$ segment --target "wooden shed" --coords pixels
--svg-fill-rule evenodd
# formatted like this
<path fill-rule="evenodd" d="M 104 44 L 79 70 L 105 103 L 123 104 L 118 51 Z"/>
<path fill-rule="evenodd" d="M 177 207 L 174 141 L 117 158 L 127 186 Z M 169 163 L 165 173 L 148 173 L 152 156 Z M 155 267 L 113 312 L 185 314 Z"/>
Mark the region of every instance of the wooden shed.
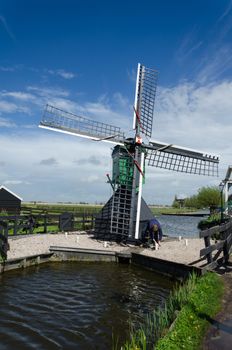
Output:
<path fill-rule="evenodd" d="M 22 198 L 21 198 L 17 195 L 8 189 L 4 186 L 0 186 L 0 212 L 5 211 L 8 213 L 6 214 L 20 214 L 21 204 Z"/>

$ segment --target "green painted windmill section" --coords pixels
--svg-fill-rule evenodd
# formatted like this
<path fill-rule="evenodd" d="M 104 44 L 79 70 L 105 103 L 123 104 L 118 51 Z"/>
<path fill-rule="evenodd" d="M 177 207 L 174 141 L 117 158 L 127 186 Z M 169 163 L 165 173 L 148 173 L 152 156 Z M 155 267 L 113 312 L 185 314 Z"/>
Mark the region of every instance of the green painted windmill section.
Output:
<path fill-rule="evenodd" d="M 119 185 L 123 185 L 127 187 L 132 187 L 134 172 L 134 162 L 133 158 L 129 155 L 127 150 L 123 146 L 117 145 L 114 149 L 112 153 L 113 166 L 112 173 L 112 182 L 115 184 Z M 142 170 L 145 175 L 145 165 L 145 163 Z M 143 185 L 145 182 L 145 176 L 143 178 Z"/>
<path fill-rule="evenodd" d="M 130 157 L 125 148 L 118 145 L 114 149 L 112 155 L 113 162 L 112 177 L 112 182 L 119 185 L 124 185 L 128 187 L 132 187 L 133 177 L 133 170 L 134 166 L 132 157 Z"/>

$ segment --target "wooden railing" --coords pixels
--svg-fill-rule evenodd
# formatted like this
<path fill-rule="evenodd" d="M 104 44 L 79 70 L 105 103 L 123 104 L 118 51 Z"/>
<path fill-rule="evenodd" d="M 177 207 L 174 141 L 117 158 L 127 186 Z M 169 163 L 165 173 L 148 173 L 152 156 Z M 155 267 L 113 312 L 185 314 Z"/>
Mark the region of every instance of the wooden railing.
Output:
<path fill-rule="evenodd" d="M 0 262 L 4 261 L 7 257 L 7 252 L 9 248 L 8 243 L 8 226 L 7 222 L 1 221 L 0 219 Z"/>
<path fill-rule="evenodd" d="M 204 257 L 207 261 L 206 265 L 203 267 L 206 269 L 213 269 L 217 267 L 221 262 L 228 263 L 229 255 L 231 250 L 232 242 L 232 219 L 229 222 L 200 231 L 200 238 L 204 238 L 205 243 L 205 247 L 200 252 L 200 256 L 203 261 Z M 215 242 L 212 244 L 212 238 L 214 237 Z M 219 258 L 223 252 L 223 258 Z"/>
<path fill-rule="evenodd" d="M 53 233 L 63 231 L 78 231 L 82 230 L 93 229 L 94 227 L 95 218 L 93 213 L 88 214 L 88 213 L 65 213 L 58 215 L 50 214 L 28 215 L 16 215 L 0 216 L 0 263 L 7 259 L 7 251 L 9 248 L 8 241 L 8 237 L 20 235 L 34 234 L 41 233 Z"/>
<path fill-rule="evenodd" d="M 90 229 L 94 229 L 94 223 L 95 219 L 93 213 L 90 214 L 86 213 L 74 213 L 76 214 L 71 214 L 71 218 L 72 222 L 71 229 L 63 229 L 61 222 L 61 218 L 63 214 L 58 215 L 54 214 L 25 215 L 15 215 L 1 216 L 0 219 L 2 223 L 7 223 L 7 235 L 9 236 L 13 235 L 39 233 L 57 232 L 66 230 L 75 231 Z"/>

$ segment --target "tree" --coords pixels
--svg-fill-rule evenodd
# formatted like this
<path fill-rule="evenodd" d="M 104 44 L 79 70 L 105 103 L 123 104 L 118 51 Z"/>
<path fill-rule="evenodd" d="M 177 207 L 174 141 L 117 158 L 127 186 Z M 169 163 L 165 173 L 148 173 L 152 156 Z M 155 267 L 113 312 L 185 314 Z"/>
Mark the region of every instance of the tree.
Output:
<path fill-rule="evenodd" d="M 203 187 L 198 190 L 198 200 L 201 206 L 204 207 L 214 208 L 221 205 L 220 204 L 221 194 L 219 189 L 215 186 L 210 186 L 212 187 L 207 186 L 209 187 Z"/>
<path fill-rule="evenodd" d="M 177 195 L 175 195 L 175 197 L 173 201 L 172 206 L 174 208 L 179 208 L 179 204 L 177 200 Z"/>
<path fill-rule="evenodd" d="M 194 195 L 185 199 L 185 204 L 184 202 L 185 207 L 190 208 L 195 208 L 197 209 L 201 207 L 200 202 L 199 204 L 198 196 L 196 195 Z"/>

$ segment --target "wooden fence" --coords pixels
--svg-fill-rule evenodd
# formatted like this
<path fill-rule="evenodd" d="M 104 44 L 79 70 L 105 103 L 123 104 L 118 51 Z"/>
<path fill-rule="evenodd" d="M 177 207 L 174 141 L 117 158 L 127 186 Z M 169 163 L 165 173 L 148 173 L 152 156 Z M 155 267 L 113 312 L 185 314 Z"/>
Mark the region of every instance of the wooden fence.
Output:
<path fill-rule="evenodd" d="M 4 261 L 7 257 L 7 252 L 9 248 L 8 241 L 8 226 L 7 222 L 5 222 L 0 220 L 0 262 Z"/>
<path fill-rule="evenodd" d="M 77 231 L 82 230 L 93 229 L 94 227 L 95 218 L 93 213 L 75 213 L 75 214 L 67 212 L 59 215 L 50 214 L 28 215 L 14 215 L 0 216 L 0 262 L 5 261 L 7 257 L 7 252 L 9 248 L 8 241 L 8 237 L 12 236 L 21 235 L 33 234 L 40 233 L 47 233 L 63 231 Z"/>
<path fill-rule="evenodd" d="M 62 231 L 67 230 L 65 231 L 71 230 L 76 231 L 80 230 L 93 229 L 94 227 L 94 222 L 95 218 L 93 213 L 90 214 L 86 213 L 76 213 L 74 214 L 70 214 L 70 220 L 72 220 L 72 225 L 66 229 L 65 226 L 62 226 L 62 214 L 58 215 L 52 214 L 24 215 L 15 215 L 1 216 L 0 218 L 2 223 L 7 223 L 7 236 L 16 235 L 38 233 L 44 233 Z"/>
<path fill-rule="evenodd" d="M 207 261 L 206 265 L 203 267 L 206 269 L 212 269 L 216 268 L 221 262 L 228 263 L 229 255 L 231 250 L 232 242 L 232 219 L 229 222 L 200 231 L 200 238 L 204 238 L 205 243 L 205 247 L 200 252 L 200 256 L 203 261 L 204 257 Z M 223 259 L 218 257 L 223 253 Z M 211 242 L 214 237 L 215 242 L 213 243 Z"/>

